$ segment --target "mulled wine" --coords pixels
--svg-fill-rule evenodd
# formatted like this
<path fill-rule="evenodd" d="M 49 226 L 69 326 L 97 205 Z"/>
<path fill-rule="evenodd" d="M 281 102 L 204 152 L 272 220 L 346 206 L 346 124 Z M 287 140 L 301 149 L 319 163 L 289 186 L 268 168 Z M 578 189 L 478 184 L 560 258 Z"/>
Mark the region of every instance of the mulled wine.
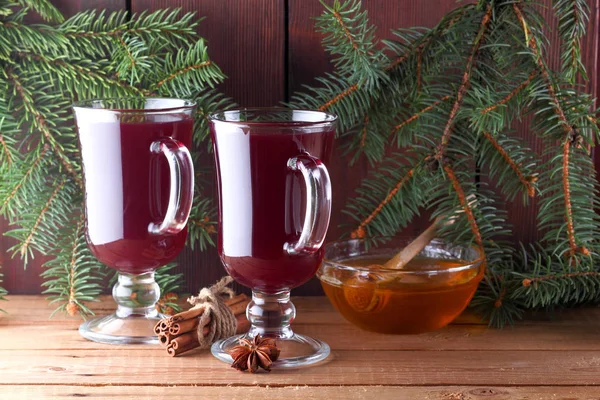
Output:
<path fill-rule="evenodd" d="M 122 120 L 118 122 L 98 122 L 78 120 L 78 125 L 87 127 L 79 133 L 86 187 L 87 238 L 90 249 L 99 261 L 122 272 L 136 274 L 151 271 L 172 261 L 184 247 L 187 235 L 187 226 L 177 233 L 168 232 L 156 234 L 149 231 L 148 226 L 151 222 L 158 223 L 165 218 L 169 200 L 170 185 L 169 166 L 165 157 L 149 150 L 153 142 L 163 138 L 173 138 L 189 148 L 192 142 L 193 118 L 185 115 L 171 115 L 158 118 L 150 115 L 142 119 Z"/>
<path fill-rule="evenodd" d="M 81 151 L 85 191 L 86 236 L 89 248 L 99 261 L 119 271 L 112 293 L 118 307 L 114 314 L 85 321 L 79 328 L 80 335 L 91 340 L 110 344 L 159 343 L 152 327 L 161 316 L 155 306 L 160 297 L 160 289 L 154 278 L 155 269 L 173 260 L 185 245 L 187 233 L 186 223 L 192 206 L 194 182 L 193 164 L 188 148 L 192 141 L 194 103 L 177 99 L 132 97 L 83 101 L 73 105 Z"/>
<path fill-rule="evenodd" d="M 275 364 L 279 367 L 297 367 L 311 364 L 326 358 L 330 351 L 327 344 L 315 339 L 294 333 L 291 326 L 295 316 L 295 308 L 290 299 L 290 289 L 302 284 L 316 273 L 324 254 L 322 246 L 328 228 L 331 209 L 331 187 L 326 165 L 330 160 L 335 132 L 336 117 L 325 112 L 281 109 L 244 109 L 221 112 L 211 115 L 210 124 L 215 156 L 219 194 L 218 250 L 226 270 L 237 282 L 252 288 L 252 301 L 245 312 L 252 326 L 244 337 L 252 338 L 258 335 L 276 338 L 281 354 Z M 212 352 L 219 359 L 231 363 L 230 349 L 239 343 L 240 335 L 213 343 Z"/>
<path fill-rule="evenodd" d="M 335 132 L 333 127 L 314 133 L 307 133 L 295 130 L 304 126 L 300 123 L 259 123 L 251 131 L 218 129 L 213 131 L 213 135 L 219 181 L 219 189 L 222 194 L 220 202 L 218 248 L 223 264 L 230 275 L 241 284 L 267 292 L 274 292 L 299 286 L 314 276 L 323 257 L 323 249 L 292 256 L 285 249 L 283 244 L 298 240 L 302 230 L 302 216 L 306 207 L 303 184 L 297 174 L 291 174 L 287 166 L 288 160 L 299 154 L 309 154 L 327 165 L 331 154 Z"/>

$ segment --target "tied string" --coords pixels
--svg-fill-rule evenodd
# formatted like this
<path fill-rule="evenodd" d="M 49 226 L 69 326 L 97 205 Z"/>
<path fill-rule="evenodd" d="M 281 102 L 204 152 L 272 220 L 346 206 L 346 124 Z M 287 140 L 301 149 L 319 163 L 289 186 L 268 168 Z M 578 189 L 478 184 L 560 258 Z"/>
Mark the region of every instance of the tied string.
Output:
<path fill-rule="evenodd" d="M 190 297 L 187 301 L 193 306 L 192 309 L 204 308 L 204 312 L 198 317 L 199 322 L 197 329 L 197 333 L 199 344 L 202 349 L 209 348 L 215 341 L 235 335 L 237 324 L 235 316 L 232 311 L 224 302 L 225 298 L 232 298 L 236 295 L 231 288 L 226 286 L 234 280 L 229 276 L 225 276 L 211 287 L 201 289 L 198 295 Z M 203 329 L 208 326 L 208 334 L 203 336 Z"/>

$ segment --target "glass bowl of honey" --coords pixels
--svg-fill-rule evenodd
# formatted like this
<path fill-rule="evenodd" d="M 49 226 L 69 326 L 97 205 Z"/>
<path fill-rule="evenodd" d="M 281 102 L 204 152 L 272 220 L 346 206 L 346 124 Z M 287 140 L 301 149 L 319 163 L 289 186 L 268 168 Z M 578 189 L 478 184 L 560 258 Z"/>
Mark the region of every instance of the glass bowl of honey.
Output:
<path fill-rule="evenodd" d="M 336 309 L 351 323 L 365 330 L 391 334 L 415 334 L 440 329 L 448 324 L 464 311 L 474 294 L 485 270 L 485 258 L 482 251 L 474 246 L 453 244 L 435 238 L 416 256 L 401 269 L 386 269 L 383 265 L 411 242 L 411 238 L 395 238 L 355 239 L 330 243 L 326 246 L 324 259 L 317 274 L 327 296 Z"/>

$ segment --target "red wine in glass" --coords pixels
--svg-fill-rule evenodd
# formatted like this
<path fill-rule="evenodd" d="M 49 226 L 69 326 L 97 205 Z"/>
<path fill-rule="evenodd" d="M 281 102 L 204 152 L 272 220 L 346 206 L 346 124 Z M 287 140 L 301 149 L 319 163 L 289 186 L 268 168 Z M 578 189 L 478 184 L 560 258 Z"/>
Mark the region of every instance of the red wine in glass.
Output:
<path fill-rule="evenodd" d="M 111 315 L 86 321 L 79 329 L 82 336 L 98 342 L 120 344 L 158 342 L 151 328 L 160 316 L 154 307 L 160 295 L 153 271 L 175 259 L 185 244 L 187 233 L 186 225 L 193 198 L 194 177 L 192 161 L 188 149 L 192 140 L 194 104 L 185 100 L 163 99 L 123 98 L 85 101 L 74 105 L 81 153 L 85 188 L 86 236 L 89 248 L 99 261 L 117 270 L 118 280 L 113 289 L 113 296 L 118 305 L 117 311 Z"/>
<path fill-rule="evenodd" d="M 158 223 L 165 219 L 169 200 L 169 165 L 164 156 L 149 151 L 152 142 L 171 137 L 187 148 L 191 147 L 193 120 L 182 115 L 174 115 L 172 120 L 163 121 L 150 118 L 140 122 L 120 122 L 118 131 L 114 135 L 114 141 L 107 140 L 107 135 L 96 135 L 95 132 L 108 132 L 111 127 L 110 123 L 90 124 L 91 133 L 81 134 L 82 152 L 87 155 L 84 159 L 85 179 L 91 186 L 86 194 L 87 240 L 92 253 L 103 263 L 124 273 L 139 274 L 151 271 L 172 261 L 184 247 L 187 234 L 187 226 L 177 233 L 153 233 L 147 228 L 150 222 Z M 121 151 L 101 151 L 106 146 L 120 147 Z"/>
<path fill-rule="evenodd" d="M 271 293 L 294 288 L 304 283 L 314 276 L 323 258 L 323 249 L 290 256 L 283 245 L 298 240 L 302 230 L 302 217 L 305 207 L 300 178 L 287 169 L 288 160 L 300 154 L 306 154 L 315 157 L 325 164 L 329 163 L 335 132 L 333 125 L 314 133 L 292 132 L 288 134 L 272 133 L 286 123 L 266 123 L 247 133 L 233 133 L 215 129 L 214 136 L 221 190 L 224 198 L 220 203 L 218 249 L 225 268 L 236 281 L 248 287 Z M 247 155 L 239 155 L 239 149 L 247 149 Z M 301 130 L 302 124 L 287 123 Z M 229 195 L 241 201 L 227 201 Z"/>
<path fill-rule="evenodd" d="M 281 367 L 294 367 L 311 364 L 326 358 L 329 353 L 329 346 L 321 341 L 294 333 L 290 326 L 295 316 L 295 309 L 289 298 L 291 289 L 302 284 L 315 275 L 323 257 L 322 245 L 328 227 L 331 207 L 331 187 L 326 167 L 331 155 L 335 133 L 336 116 L 316 111 L 277 109 L 243 109 L 212 114 L 210 123 L 216 163 L 219 192 L 219 213 L 218 250 L 225 268 L 235 280 L 253 289 L 253 299 L 246 312 L 252 325 L 247 337 L 258 335 L 275 337 L 283 352 L 276 364 Z M 212 353 L 223 361 L 232 361 L 227 351 L 238 342 L 239 337 L 233 337 L 213 344 Z"/>

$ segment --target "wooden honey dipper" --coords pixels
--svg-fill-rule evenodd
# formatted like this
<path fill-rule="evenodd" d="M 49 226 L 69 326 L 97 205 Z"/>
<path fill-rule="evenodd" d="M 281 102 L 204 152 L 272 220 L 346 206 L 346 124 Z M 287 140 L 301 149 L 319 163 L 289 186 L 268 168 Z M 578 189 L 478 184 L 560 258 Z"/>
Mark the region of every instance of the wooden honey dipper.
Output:
<path fill-rule="evenodd" d="M 343 284 L 343 288 L 344 296 L 349 305 L 357 311 L 366 312 L 370 312 L 377 311 L 383 308 L 387 302 L 389 296 L 380 296 L 375 293 L 377 286 L 383 284 L 391 282 L 397 279 L 402 274 L 388 274 L 384 279 L 377 275 L 377 269 L 394 270 L 392 269 L 403 270 L 408 263 L 415 257 L 436 237 L 440 219 L 438 218 L 430 226 L 392 258 L 382 265 L 371 265 L 366 268 L 374 270 L 366 275 L 354 275 Z"/>

